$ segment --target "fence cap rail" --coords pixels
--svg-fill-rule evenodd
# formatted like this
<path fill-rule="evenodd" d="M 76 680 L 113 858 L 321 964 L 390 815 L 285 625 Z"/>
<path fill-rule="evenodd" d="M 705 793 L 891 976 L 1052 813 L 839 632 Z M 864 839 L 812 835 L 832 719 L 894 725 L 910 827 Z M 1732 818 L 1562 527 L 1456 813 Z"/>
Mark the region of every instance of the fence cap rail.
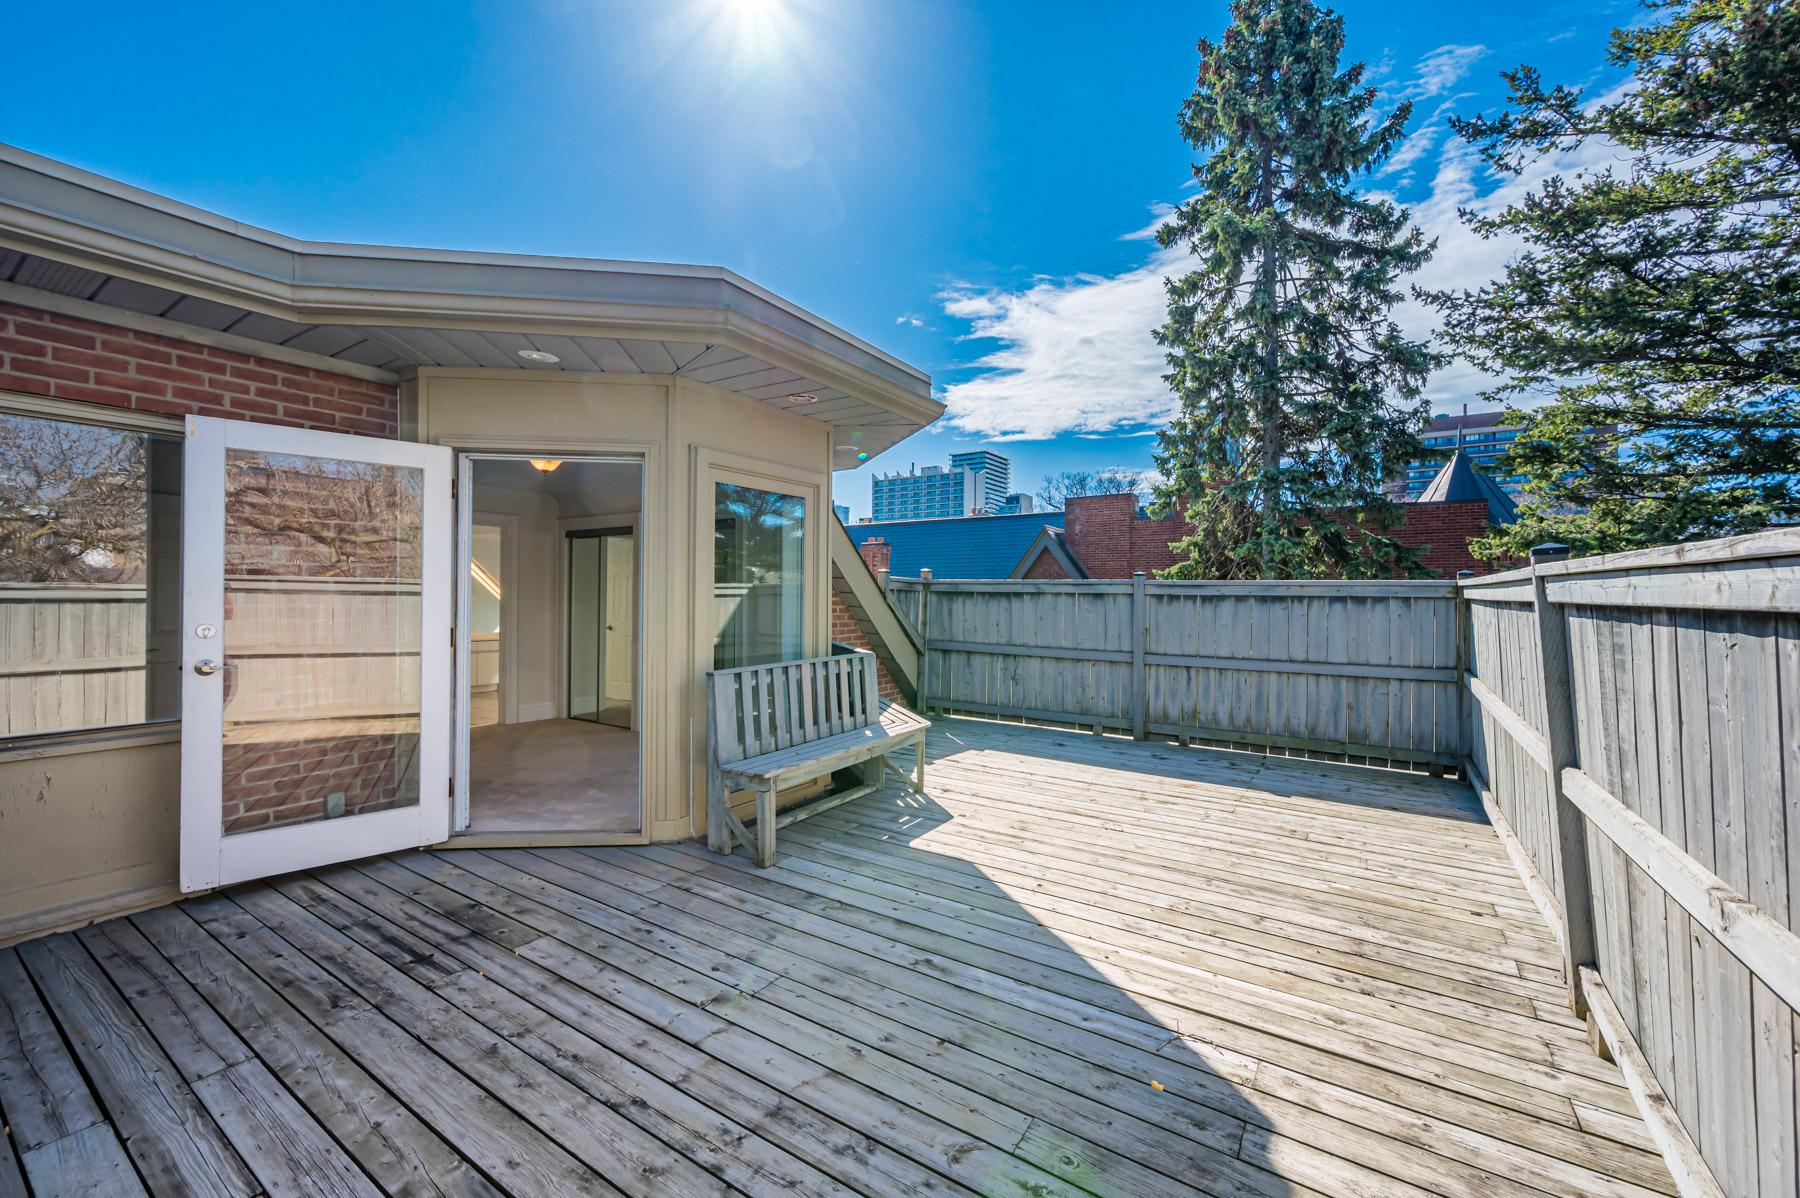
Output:
<path fill-rule="evenodd" d="M 1461 588 L 1472 591 L 1530 580 L 1534 575 L 1551 576 L 1610 572 L 1729 562 L 1763 558 L 1800 557 L 1800 527 L 1773 529 L 1741 536 L 1692 542 L 1656 548 L 1542 563 L 1535 568 L 1527 567 L 1460 581 Z"/>
<path fill-rule="evenodd" d="M 1163 580 L 1146 579 L 1147 592 L 1154 595 L 1230 595 L 1247 597 L 1308 595 L 1322 597 L 1361 597 L 1456 598 L 1457 588 L 1453 581 L 1419 580 Z M 1033 580 L 1023 579 L 932 579 L 928 581 L 933 592 L 948 592 L 961 589 L 1000 590 L 1028 593 L 1130 594 L 1135 583 L 1129 579 Z M 925 580 L 890 575 L 889 585 L 909 588 L 922 586 Z"/>

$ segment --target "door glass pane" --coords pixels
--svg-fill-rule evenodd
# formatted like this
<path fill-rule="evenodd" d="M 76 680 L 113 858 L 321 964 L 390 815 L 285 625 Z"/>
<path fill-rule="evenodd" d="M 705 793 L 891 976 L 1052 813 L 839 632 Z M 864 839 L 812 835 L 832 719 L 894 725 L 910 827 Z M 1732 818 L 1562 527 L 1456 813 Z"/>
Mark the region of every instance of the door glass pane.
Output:
<path fill-rule="evenodd" d="M 180 439 L 54 419 L 0 413 L 0 738 L 169 720 L 177 717 L 179 692 L 178 637 L 181 449 Z"/>
<path fill-rule="evenodd" d="M 804 545 L 805 501 L 801 497 L 719 482 L 715 495 L 715 668 L 724 669 L 800 658 L 803 654 L 804 612 Z"/>
<path fill-rule="evenodd" d="M 418 804 L 417 758 L 419 737 L 423 471 L 417 468 L 231 449 L 226 454 L 225 553 L 225 620 L 220 644 L 224 682 L 223 833 L 231 835 Z"/>

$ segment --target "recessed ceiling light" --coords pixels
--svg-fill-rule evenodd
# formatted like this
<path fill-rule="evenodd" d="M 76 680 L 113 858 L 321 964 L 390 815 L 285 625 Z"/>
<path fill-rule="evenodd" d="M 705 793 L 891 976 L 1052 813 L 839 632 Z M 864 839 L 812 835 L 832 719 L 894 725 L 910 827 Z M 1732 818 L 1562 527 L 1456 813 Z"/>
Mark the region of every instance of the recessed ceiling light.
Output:
<path fill-rule="evenodd" d="M 855 447 L 851 445 L 838 445 L 835 447 L 838 451 L 851 452 L 855 450 Z"/>
<path fill-rule="evenodd" d="M 810 393 L 796 393 L 785 396 L 786 402 L 801 404 L 810 404 L 818 401 L 818 395 Z"/>
<path fill-rule="evenodd" d="M 518 356 L 529 361 L 547 364 L 554 364 L 559 362 L 560 358 L 555 354 L 536 349 L 522 349 L 517 351 Z"/>

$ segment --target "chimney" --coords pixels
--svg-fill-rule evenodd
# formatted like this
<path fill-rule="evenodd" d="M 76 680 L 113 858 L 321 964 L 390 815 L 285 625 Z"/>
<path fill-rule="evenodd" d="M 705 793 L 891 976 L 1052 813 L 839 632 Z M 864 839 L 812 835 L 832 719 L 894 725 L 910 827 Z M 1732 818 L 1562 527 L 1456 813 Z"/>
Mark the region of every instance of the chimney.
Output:
<path fill-rule="evenodd" d="M 859 553 L 872 573 L 890 570 L 892 546 L 882 538 L 871 538 L 860 546 Z"/>

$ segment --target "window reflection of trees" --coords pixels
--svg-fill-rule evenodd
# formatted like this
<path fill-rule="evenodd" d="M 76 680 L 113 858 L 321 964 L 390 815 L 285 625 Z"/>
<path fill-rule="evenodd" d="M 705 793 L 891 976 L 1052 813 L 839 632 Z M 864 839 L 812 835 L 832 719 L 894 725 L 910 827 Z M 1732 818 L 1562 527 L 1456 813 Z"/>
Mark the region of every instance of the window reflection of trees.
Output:
<path fill-rule="evenodd" d="M 179 705 L 178 645 L 181 442 L 173 437 L 16 413 L 0 413 L 0 736 L 23 736 L 139 723 L 176 717 Z"/>
<path fill-rule="evenodd" d="M 418 580 L 422 561 L 423 506 L 422 473 L 415 469 L 358 461 L 232 450 L 227 453 L 226 502 L 230 517 L 227 528 L 226 574 L 235 577 L 340 578 Z"/>
<path fill-rule="evenodd" d="M 804 608 L 804 498 L 752 487 L 720 482 L 715 491 L 715 669 L 795 659 L 803 652 Z"/>
<path fill-rule="evenodd" d="M 0 581 L 23 583 L 122 583 L 143 581 L 148 533 L 148 438 L 145 434 L 33 417 L 0 415 Z"/>

